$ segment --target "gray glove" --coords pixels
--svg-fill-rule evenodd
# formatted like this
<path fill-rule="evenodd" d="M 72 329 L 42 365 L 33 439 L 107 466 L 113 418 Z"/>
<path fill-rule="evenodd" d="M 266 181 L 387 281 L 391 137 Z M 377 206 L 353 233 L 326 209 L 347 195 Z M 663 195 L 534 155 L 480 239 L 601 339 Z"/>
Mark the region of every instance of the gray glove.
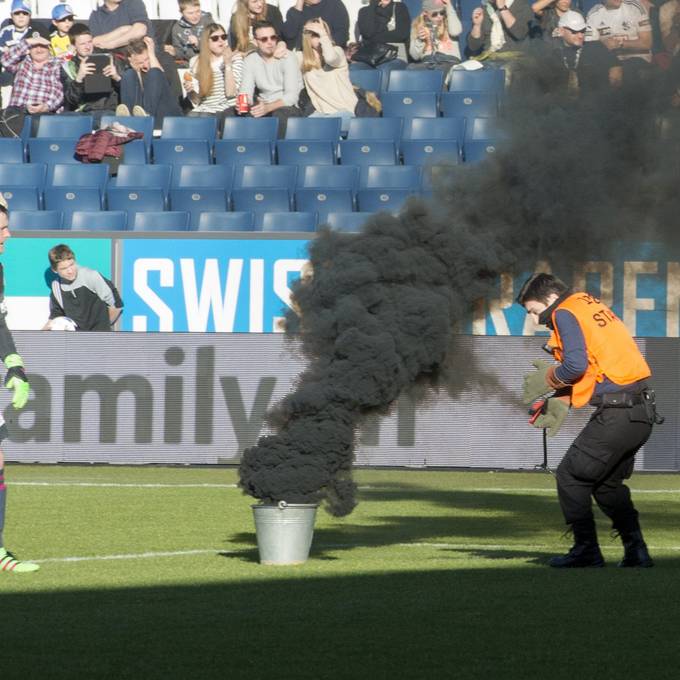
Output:
<path fill-rule="evenodd" d="M 554 398 L 548 398 L 544 413 L 540 414 L 532 424 L 535 427 L 541 429 L 547 429 L 548 436 L 553 437 L 559 431 L 565 420 L 569 411 L 569 405 L 564 399 Z"/>

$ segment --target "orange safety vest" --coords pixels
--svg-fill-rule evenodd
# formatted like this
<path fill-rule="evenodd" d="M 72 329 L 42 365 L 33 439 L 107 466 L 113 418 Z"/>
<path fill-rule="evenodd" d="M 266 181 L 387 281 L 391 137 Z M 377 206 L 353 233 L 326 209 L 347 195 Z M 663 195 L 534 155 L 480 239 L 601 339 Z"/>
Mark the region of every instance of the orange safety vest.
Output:
<path fill-rule="evenodd" d="M 572 405 L 578 408 L 588 403 L 594 391 L 596 384 L 602 382 L 605 377 L 618 385 L 626 385 L 650 377 L 651 370 L 624 324 L 610 309 L 596 298 L 586 293 L 574 293 L 557 306 L 552 314 L 553 327 L 556 329 L 555 315 L 558 310 L 567 310 L 574 315 L 584 336 L 588 362 L 588 366 L 585 372 L 572 386 Z M 563 358 L 563 345 L 558 330 L 553 330 L 548 344 L 557 360 L 561 362 Z"/>

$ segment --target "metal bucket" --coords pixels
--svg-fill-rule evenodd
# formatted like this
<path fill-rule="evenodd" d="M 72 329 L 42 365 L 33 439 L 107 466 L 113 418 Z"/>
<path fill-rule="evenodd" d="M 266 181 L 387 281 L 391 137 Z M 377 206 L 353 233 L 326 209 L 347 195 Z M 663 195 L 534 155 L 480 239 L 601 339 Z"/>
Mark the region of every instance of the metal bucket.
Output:
<path fill-rule="evenodd" d="M 308 558 L 312 540 L 317 504 L 288 504 L 284 501 L 280 501 L 277 505 L 252 505 L 259 553 L 260 557 L 260 563 L 266 565 L 291 565 L 304 563 Z"/>

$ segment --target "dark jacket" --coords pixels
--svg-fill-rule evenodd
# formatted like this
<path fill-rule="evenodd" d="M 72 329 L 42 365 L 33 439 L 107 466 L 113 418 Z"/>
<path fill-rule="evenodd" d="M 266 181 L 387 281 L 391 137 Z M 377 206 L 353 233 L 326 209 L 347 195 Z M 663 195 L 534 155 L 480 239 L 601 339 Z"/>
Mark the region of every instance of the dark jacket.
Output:
<path fill-rule="evenodd" d="M 137 139 L 142 139 L 144 135 L 140 132 L 132 132 L 123 137 L 115 135 L 111 132 L 106 130 L 98 130 L 98 131 L 81 136 L 76 146 L 75 154 L 80 161 L 84 163 L 99 163 L 107 156 L 119 159 L 122 155 L 122 146 L 128 142 Z"/>
<path fill-rule="evenodd" d="M 515 24 L 509 30 L 501 20 L 505 40 L 505 44 L 500 51 L 513 50 L 518 49 L 520 43 L 528 37 L 530 23 L 533 19 L 533 14 L 530 5 L 522 0 L 515 0 L 512 5 L 508 10 L 516 19 Z M 491 34 L 492 22 L 485 10 L 484 17 L 481 28 L 481 38 L 474 38 L 469 33 L 467 40 L 469 51 L 473 56 L 489 49 L 491 44 Z"/>
<path fill-rule="evenodd" d="M 371 4 L 360 9 L 358 15 L 357 23 L 361 40 L 368 43 L 408 43 L 410 34 L 411 20 L 407 6 L 401 2 L 392 2 L 385 7 L 380 7 L 375 0 L 371 0 Z M 394 30 L 387 30 L 394 10 L 395 25 Z"/>
<path fill-rule="evenodd" d="M 199 43 L 195 46 L 188 43 L 187 38 L 191 35 L 195 36 L 199 41 L 204 28 L 211 23 L 213 23 L 213 18 L 211 14 L 207 12 L 202 12 L 200 20 L 198 24 L 194 25 L 181 18 L 173 24 L 171 31 L 171 40 L 172 44 L 175 49 L 175 59 L 188 61 L 199 53 Z"/>
<path fill-rule="evenodd" d="M 337 45 L 344 48 L 348 42 L 349 32 L 349 16 L 346 8 L 342 0 L 322 0 L 317 4 L 304 6 L 302 12 L 293 7 L 288 10 L 283 28 L 283 35 L 289 49 L 302 48 L 302 33 L 304 25 L 307 21 L 319 18 L 323 19 L 330 28 L 332 41 Z"/>

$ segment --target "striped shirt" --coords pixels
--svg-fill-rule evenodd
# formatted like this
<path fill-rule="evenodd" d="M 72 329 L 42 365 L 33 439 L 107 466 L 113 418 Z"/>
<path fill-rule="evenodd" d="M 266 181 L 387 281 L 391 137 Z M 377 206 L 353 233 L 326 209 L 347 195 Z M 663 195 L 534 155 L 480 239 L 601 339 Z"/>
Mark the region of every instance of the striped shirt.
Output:
<path fill-rule="evenodd" d="M 207 113 L 215 113 L 223 111 L 228 108 L 235 106 L 236 102 L 236 95 L 227 98 L 225 90 L 225 65 L 223 59 L 217 59 L 212 62 L 213 84 L 211 91 L 193 110 L 196 112 Z M 243 59 L 241 54 L 233 54 L 231 69 L 234 77 L 235 85 L 235 92 L 238 92 L 241 81 L 243 66 Z M 191 71 L 194 76 L 198 57 L 196 57 L 192 60 L 191 67 Z"/>

